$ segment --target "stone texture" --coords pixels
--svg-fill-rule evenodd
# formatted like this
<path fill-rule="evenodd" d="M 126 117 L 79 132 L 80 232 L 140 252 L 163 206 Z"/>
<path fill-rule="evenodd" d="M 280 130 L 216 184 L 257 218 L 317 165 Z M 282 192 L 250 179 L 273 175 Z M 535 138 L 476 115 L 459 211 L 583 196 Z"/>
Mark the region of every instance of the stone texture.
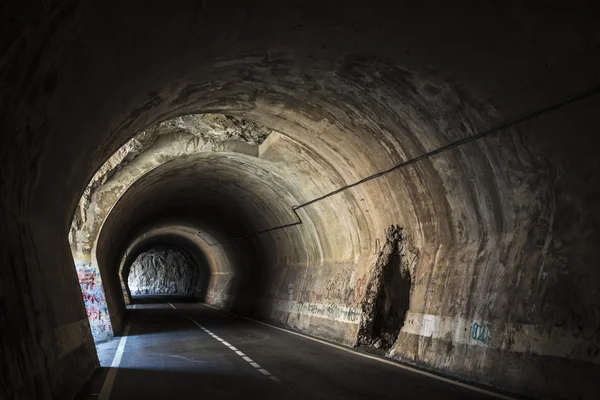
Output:
<path fill-rule="evenodd" d="M 376 264 L 372 271 L 361 306 L 361 313 L 360 327 L 356 343 L 377 348 L 384 347 L 388 349 L 394 344 L 404 323 L 409 306 L 410 296 L 413 289 L 413 282 L 415 270 L 418 260 L 418 251 L 411 247 L 406 236 L 400 227 L 392 226 L 386 230 L 386 242 L 378 256 Z"/>
<path fill-rule="evenodd" d="M 131 266 L 127 282 L 132 295 L 173 295 L 190 296 L 194 295 L 196 286 L 199 278 L 199 270 L 193 258 L 186 252 L 180 249 L 168 248 L 156 248 L 140 253 Z"/>

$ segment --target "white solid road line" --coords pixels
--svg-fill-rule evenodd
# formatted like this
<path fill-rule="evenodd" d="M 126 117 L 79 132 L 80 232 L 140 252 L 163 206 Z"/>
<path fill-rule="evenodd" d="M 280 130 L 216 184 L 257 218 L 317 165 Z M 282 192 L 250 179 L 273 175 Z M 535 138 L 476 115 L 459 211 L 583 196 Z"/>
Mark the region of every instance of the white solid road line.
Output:
<path fill-rule="evenodd" d="M 214 333 L 204 327 L 199 323 L 182 311 L 177 308 L 172 304 L 165 299 L 165 300 L 171 307 L 179 312 L 184 316 L 190 320 L 197 326 L 215 339 L 217 340 L 234 352 L 250 365 L 258 371 L 273 381 L 278 383 L 282 383 L 279 379 L 270 373 L 241 351 L 240 351 Z"/>
<path fill-rule="evenodd" d="M 447 378 L 431 373 L 426 372 L 394 361 L 381 358 L 353 350 L 353 349 L 338 345 L 303 334 L 276 326 L 260 321 L 240 315 L 230 313 L 204 303 L 201 304 L 221 313 L 231 316 L 245 319 L 275 329 L 329 346 L 349 353 L 369 359 L 381 362 L 398 368 L 403 369 L 422 375 L 476 392 L 504 400 L 515 400 L 515 398 L 510 396 L 498 393 L 464 383 Z"/>
<path fill-rule="evenodd" d="M 120 340 L 118 347 L 112 362 L 111 366 L 101 390 L 99 395 L 98 400 L 106 400 L 110 399 L 110 395 L 112 391 L 117 372 L 121 362 L 127 340 L 130 330 L 131 326 L 131 322 L 129 322 L 124 331 L 123 335 Z M 135 309 L 137 305 L 133 305 L 133 309 Z"/>

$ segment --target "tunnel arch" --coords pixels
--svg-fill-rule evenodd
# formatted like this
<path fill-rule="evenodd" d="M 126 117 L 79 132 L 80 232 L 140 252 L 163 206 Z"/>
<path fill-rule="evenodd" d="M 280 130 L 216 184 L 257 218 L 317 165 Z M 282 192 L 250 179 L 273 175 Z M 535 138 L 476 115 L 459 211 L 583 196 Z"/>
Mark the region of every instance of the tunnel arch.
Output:
<path fill-rule="evenodd" d="M 205 292 L 200 294 L 203 298 L 207 296 L 212 297 L 206 301 L 212 304 L 216 303 L 225 310 L 228 304 L 214 300 L 215 294 L 211 293 L 210 285 L 216 285 L 208 279 L 214 275 L 225 275 L 230 274 L 238 260 L 229 253 L 221 246 L 217 244 L 222 237 L 218 232 L 212 231 L 200 222 L 188 219 L 184 221 L 171 220 L 167 223 L 153 226 L 143 231 L 129 246 L 122 257 L 119 268 L 119 277 L 123 282 L 123 270 L 141 249 L 164 241 L 165 236 L 171 241 L 183 244 L 194 254 L 201 255 L 207 262 L 200 264 L 208 267 L 203 274 L 205 279 L 202 283 L 202 287 Z M 126 304 L 129 299 L 125 297 Z"/>
<path fill-rule="evenodd" d="M 177 296 L 177 298 L 194 299 L 199 288 L 200 276 L 200 269 L 195 258 L 187 250 L 180 246 L 164 242 L 155 245 L 139 253 L 132 263 L 127 266 L 126 275 L 121 277 L 122 283 L 124 279 L 129 296 Z"/>
<path fill-rule="evenodd" d="M 11 30 L 6 40 L 15 39 L 0 68 L 5 88 L 1 101 L 3 134 L 1 147 L 3 200 L 2 261 L 9 279 L 28 289 L 23 294 L 7 285 L 6 296 L 14 307 L 1 328 L 17 332 L 2 341 L 3 350 L 24 338 L 32 338 L 32 356 L 8 351 L 5 356 L 16 372 L 7 378 L 19 393 L 70 394 L 93 367 L 94 358 L 82 307 L 63 312 L 62 305 L 80 302 L 71 265 L 67 233 L 71 216 L 85 184 L 105 159 L 135 133 L 156 122 L 191 113 L 216 112 L 251 119 L 282 133 L 303 150 L 301 160 L 328 171 L 297 197 L 306 202 L 368 176 L 496 126 L 504 127 L 495 134 L 425 159 L 299 210 L 303 225 L 255 239 L 265 250 L 261 257 L 277 262 L 288 255 L 277 242 L 305 241 L 315 252 L 290 247 L 291 263 L 306 269 L 324 262 L 357 272 L 353 284 L 375 264 L 386 229 L 393 223 L 403 227 L 419 251 L 409 315 L 390 356 L 451 375 L 522 392 L 571 394 L 569 382 L 578 382 L 578 393 L 594 392 L 594 375 L 598 372 L 597 327 L 593 319 L 568 318 L 574 327 L 557 326 L 555 313 L 569 311 L 580 305 L 593 311 L 599 302 L 595 291 L 575 291 L 580 274 L 591 287 L 597 284 L 598 238 L 596 196 L 598 167 L 593 149 L 597 98 L 580 97 L 579 102 L 509 127 L 502 125 L 595 86 L 599 61 L 592 54 L 599 32 L 587 17 L 558 17 L 520 5 L 501 9 L 481 3 L 466 13 L 443 4 L 438 17 L 425 5 L 406 6 L 402 25 L 386 7 L 349 7 L 266 4 L 233 6 L 209 2 L 199 9 L 194 2 L 185 3 L 176 11 L 158 3 L 147 6 L 148 18 L 135 19 L 135 6 L 105 2 L 53 9 L 24 34 Z M 289 314 L 289 275 L 275 275 L 271 296 L 284 310 L 263 313 L 263 318 L 301 329 L 312 316 Z M 29 378 L 42 359 L 58 371 L 83 371 L 63 381 L 41 371 L 39 389 L 30 389 L 16 374 Z M 40 335 L 53 331 L 82 332 L 77 351 L 61 343 L 62 333 L 48 334 L 55 346 L 42 347 Z M 316 277 L 299 282 L 300 294 L 313 291 L 317 300 L 324 283 Z M 493 328 L 491 343 L 468 334 L 474 323 Z M 573 132 L 578 140 L 566 143 L 563 132 Z M 98 67 L 97 60 L 111 60 L 107 70 Z M 499 360 L 509 360 L 514 369 L 504 370 Z M 587 341 L 571 334 L 585 328 Z M 300 233 L 308 220 L 315 232 Z M 313 334 L 332 339 L 324 329 Z M 551 379 L 547 371 L 565 371 Z M 445 32 L 445 42 L 431 32 Z M 568 296 L 552 297 L 558 288 Z M 65 290 L 53 295 L 49 287 Z M 339 340 L 352 343 L 351 334 Z"/>
<path fill-rule="evenodd" d="M 128 277 L 131 266 L 139 255 L 151 249 L 159 247 L 169 246 L 182 249 L 188 253 L 193 259 L 198 270 L 198 280 L 192 297 L 204 302 L 211 274 L 215 272 L 215 263 L 213 253 L 207 253 L 203 246 L 197 244 L 197 235 L 193 233 L 190 234 L 185 227 L 169 225 L 168 227 L 157 227 L 146 232 L 138 237 L 135 241 L 130 244 L 121 260 L 118 273 L 123 293 L 125 304 L 132 304 L 132 297 L 128 282 Z"/>
<path fill-rule="evenodd" d="M 97 241 L 104 222 L 114 205 L 132 183 L 149 171 L 177 157 L 205 152 L 235 152 L 255 156 L 259 155 L 260 145 L 272 132 L 263 127 L 244 120 L 236 119 L 219 114 L 207 114 L 205 115 L 190 115 L 172 119 L 155 124 L 138 133 L 117 150 L 98 170 L 88 184 L 80 200 L 71 224 L 69 239 L 80 281 L 94 339 L 100 341 L 110 338 L 113 332 L 96 255 Z M 99 304 L 103 304 L 101 313 L 95 312 Z M 93 276 L 91 282 L 88 276 Z"/>

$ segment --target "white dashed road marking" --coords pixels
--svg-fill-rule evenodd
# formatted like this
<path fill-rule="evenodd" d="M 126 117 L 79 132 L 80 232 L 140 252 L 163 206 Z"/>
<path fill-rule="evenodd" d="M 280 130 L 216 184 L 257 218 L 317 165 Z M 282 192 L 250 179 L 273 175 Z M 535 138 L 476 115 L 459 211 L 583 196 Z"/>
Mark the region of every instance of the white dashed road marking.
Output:
<path fill-rule="evenodd" d="M 179 312 L 191 321 L 197 326 L 205 332 L 214 338 L 233 351 L 245 361 L 254 368 L 261 373 L 266 376 L 274 382 L 281 383 L 279 379 L 263 368 L 253 360 L 241 351 L 240 351 L 229 343 L 200 324 L 199 323 L 169 302 L 165 300 L 171 307 Z"/>

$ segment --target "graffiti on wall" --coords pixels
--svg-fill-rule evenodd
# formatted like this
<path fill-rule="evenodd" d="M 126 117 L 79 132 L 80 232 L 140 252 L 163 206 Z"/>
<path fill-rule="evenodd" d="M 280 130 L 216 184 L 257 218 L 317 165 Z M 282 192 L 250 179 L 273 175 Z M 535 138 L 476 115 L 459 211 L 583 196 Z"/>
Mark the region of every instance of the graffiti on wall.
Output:
<path fill-rule="evenodd" d="M 321 303 L 323 302 L 332 303 L 336 302 L 351 305 L 357 305 L 362 299 L 366 290 L 367 283 L 367 278 L 364 274 L 353 282 L 347 278 L 335 278 L 327 280 L 323 291 L 311 290 L 312 288 L 306 287 L 300 292 L 299 301 L 310 303 Z"/>
<path fill-rule="evenodd" d="M 486 345 L 490 344 L 491 336 L 490 326 L 485 324 L 480 324 L 477 322 L 473 322 L 471 329 L 471 339 L 478 341 Z"/>
<path fill-rule="evenodd" d="M 76 263 L 76 267 L 80 286 L 93 337 L 95 341 L 103 340 L 113 336 L 113 332 L 108 311 L 106 300 L 99 272 L 97 268 L 93 267 L 88 263 Z"/>
<path fill-rule="evenodd" d="M 299 275 L 294 271 L 279 275 L 260 295 L 260 300 L 264 305 L 265 309 L 292 314 L 296 319 L 301 315 L 305 316 L 323 318 L 348 323 L 357 324 L 362 316 L 362 312 L 359 306 L 366 293 L 368 284 L 368 274 L 359 274 L 347 268 L 334 268 L 325 279 L 320 272 L 317 277 L 310 273 Z M 348 267 L 345 263 L 342 267 Z M 313 321 L 308 324 L 317 323 Z"/>
<path fill-rule="evenodd" d="M 296 313 L 300 315 L 304 315 L 330 319 L 342 322 L 351 323 L 357 323 L 360 319 L 361 313 L 359 309 L 347 307 L 331 305 L 312 303 L 283 300 L 268 303 L 270 308 L 288 313 Z"/>
<path fill-rule="evenodd" d="M 362 298 L 366 289 L 367 279 L 363 273 L 362 277 L 358 278 L 353 287 L 348 287 L 348 280 L 341 281 L 339 280 L 329 280 L 326 285 L 325 298 L 328 300 L 339 300 L 346 303 L 357 304 Z"/>

